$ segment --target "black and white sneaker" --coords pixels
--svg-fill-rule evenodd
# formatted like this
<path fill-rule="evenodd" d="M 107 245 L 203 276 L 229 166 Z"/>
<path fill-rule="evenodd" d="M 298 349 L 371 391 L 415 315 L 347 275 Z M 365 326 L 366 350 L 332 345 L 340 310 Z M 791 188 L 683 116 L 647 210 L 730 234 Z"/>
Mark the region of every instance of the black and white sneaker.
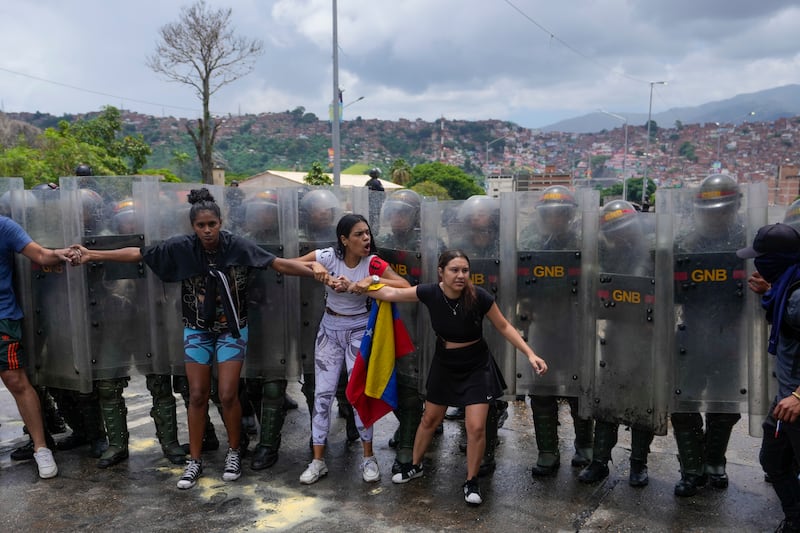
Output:
<path fill-rule="evenodd" d="M 224 481 L 234 481 L 239 479 L 242 473 L 241 464 L 241 457 L 239 449 L 235 449 L 229 448 L 226 455 L 225 462 L 224 472 L 222 477 Z"/>
<path fill-rule="evenodd" d="M 196 484 L 198 479 L 202 474 L 202 463 L 198 460 L 190 459 L 186 464 L 185 470 L 177 484 L 177 488 L 182 489 L 188 489 L 193 488 Z"/>
<path fill-rule="evenodd" d="M 423 467 L 422 463 L 415 465 L 410 463 L 401 464 L 401 469 L 399 473 L 397 473 L 392 476 L 392 483 L 399 484 L 406 483 L 412 479 L 418 478 L 423 476 Z"/>
<path fill-rule="evenodd" d="M 480 493 L 480 489 L 477 478 L 473 478 L 464 482 L 463 489 L 465 502 L 470 505 L 480 505 L 482 502 L 482 498 Z"/>

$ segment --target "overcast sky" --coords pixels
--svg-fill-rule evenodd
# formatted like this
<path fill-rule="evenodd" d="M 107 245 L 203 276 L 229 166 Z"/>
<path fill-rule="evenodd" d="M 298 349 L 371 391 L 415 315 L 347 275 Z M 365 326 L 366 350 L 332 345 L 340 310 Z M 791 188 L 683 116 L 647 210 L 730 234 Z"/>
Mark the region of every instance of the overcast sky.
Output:
<path fill-rule="evenodd" d="M 800 52 L 797 35 L 800 24 L 800 7 L 787 0 L 594 0 L 338 0 L 339 85 L 344 91 L 345 118 L 416 119 L 503 119 L 531 128 L 602 109 L 619 113 L 647 113 L 651 81 L 668 81 L 667 86 L 654 86 L 653 114 L 674 107 L 691 106 L 782 85 L 800 83 Z M 201 105 L 190 87 L 165 80 L 146 66 L 146 58 L 154 53 L 160 26 L 179 20 L 180 8 L 192 2 L 173 0 L 7 0 L 0 3 L 0 51 L 0 108 L 6 112 L 39 111 L 55 114 L 89 112 L 110 105 L 154 115 L 198 117 Z M 265 50 L 252 73 L 219 91 L 212 99 L 213 113 L 281 112 L 301 106 L 325 119 L 333 93 L 332 46 L 332 0 L 207 0 L 212 9 L 232 7 L 232 23 L 238 35 L 263 40 Z"/>

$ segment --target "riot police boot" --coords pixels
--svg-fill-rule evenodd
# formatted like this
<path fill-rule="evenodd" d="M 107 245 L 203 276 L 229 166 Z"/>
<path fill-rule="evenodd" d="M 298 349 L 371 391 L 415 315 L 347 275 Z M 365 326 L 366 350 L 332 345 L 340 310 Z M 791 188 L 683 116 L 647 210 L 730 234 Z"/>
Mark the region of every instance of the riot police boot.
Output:
<path fill-rule="evenodd" d="M 289 410 L 298 409 L 298 403 L 291 398 L 288 394 L 284 394 L 284 403 L 283 408 L 288 411 Z"/>
<path fill-rule="evenodd" d="M 573 415 L 573 422 L 575 433 L 575 438 L 574 442 L 575 452 L 571 460 L 571 466 L 582 468 L 590 464 L 593 456 L 593 445 L 594 421 L 590 418 L 582 418 Z M 575 406 L 573 413 L 577 411 L 577 406 Z"/>
<path fill-rule="evenodd" d="M 402 384 L 398 388 L 398 408 L 395 413 L 399 421 L 399 425 L 393 437 L 396 452 L 392 470 L 394 475 L 399 472 L 400 465 L 412 462 L 414 441 L 423 411 L 423 403 L 416 386 L 412 387 Z"/>
<path fill-rule="evenodd" d="M 45 423 L 46 431 L 52 434 L 56 434 L 63 433 L 67 431 L 66 423 L 60 412 L 52 395 L 43 387 L 37 387 L 37 392 L 39 396 Z"/>
<path fill-rule="evenodd" d="M 206 428 L 203 436 L 202 447 L 203 452 L 211 451 L 215 451 L 219 449 L 220 443 L 215 431 L 215 428 L 207 414 Z"/>
<path fill-rule="evenodd" d="M 654 434 L 651 430 L 647 430 L 631 427 L 631 449 L 630 464 L 629 485 L 633 487 L 643 487 L 649 484 L 649 479 L 647 465 L 647 460 L 649 453 L 649 446 L 654 438 Z"/>
<path fill-rule="evenodd" d="M 71 450 L 84 445 L 88 443 L 88 440 L 82 435 L 78 434 L 74 432 L 60 440 L 56 444 L 56 449 L 62 451 L 66 451 Z"/>
<path fill-rule="evenodd" d="M 727 489 L 729 481 L 726 471 L 726 452 L 733 426 L 742 417 L 738 414 L 725 414 L 707 413 L 706 418 L 706 448 L 704 472 L 708 477 L 710 486 L 719 489 Z"/>
<path fill-rule="evenodd" d="M 388 444 L 389 447 L 393 449 L 397 447 L 399 439 L 399 427 L 393 434 L 393 436 L 389 439 Z"/>
<path fill-rule="evenodd" d="M 152 396 L 153 406 L 149 412 L 156 428 L 156 435 L 164 455 L 172 464 L 184 465 L 186 461 L 186 453 L 178 440 L 177 431 L 177 418 L 175 398 L 172 391 L 171 376 L 151 374 L 146 376 L 146 385 Z"/>
<path fill-rule="evenodd" d="M 268 468 L 274 465 L 278 459 L 278 452 L 281 442 L 281 433 L 285 417 L 285 411 L 282 405 L 278 408 L 263 406 L 261 413 L 261 431 L 259 443 L 256 447 L 251 463 L 251 469 L 256 470 L 260 470 Z"/>
<path fill-rule="evenodd" d="M 646 462 L 636 459 L 631 459 L 630 464 L 629 485 L 633 487 L 643 487 L 649 484 L 649 480 L 648 471 Z"/>
<path fill-rule="evenodd" d="M 678 449 L 678 458 L 681 470 L 681 478 L 674 488 L 674 495 L 680 497 L 689 497 L 697 494 L 698 489 L 706 485 L 708 476 L 704 473 L 703 462 L 703 444 L 704 438 L 702 427 L 683 427 L 679 421 L 677 428 L 673 422 L 675 439 Z M 673 420 L 680 420 L 673 414 Z"/>
<path fill-rule="evenodd" d="M 560 466 L 560 453 L 558 443 L 558 407 L 555 397 L 547 397 L 531 396 L 532 415 L 538 452 L 537 462 L 531 469 L 532 477 L 554 476 Z"/>
<path fill-rule="evenodd" d="M 81 395 L 81 409 L 85 426 L 85 435 L 90 445 L 89 456 L 93 458 L 100 458 L 107 449 L 108 445 L 107 437 L 99 402 L 96 394 Z"/>
<path fill-rule="evenodd" d="M 592 460 L 592 462 L 581 471 L 578 476 L 578 480 L 583 483 L 590 484 L 596 483 L 608 477 L 609 473 L 609 469 L 607 462 L 603 462 L 596 460 Z"/>
<path fill-rule="evenodd" d="M 129 435 L 127 424 L 127 410 L 122 392 L 126 383 L 122 380 L 104 380 L 97 382 L 98 395 L 109 444 L 108 448 L 102 453 L 97 463 L 98 468 L 104 469 L 119 463 L 129 457 L 128 447 Z"/>
<path fill-rule="evenodd" d="M 444 418 L 447 420 L 463 420 L 465 417 L 465 409 L 462 407 L 449 407 L 447 410 Z"/>
<path fill-rule="evenodd" d="M 357 428 L 355 420 L 355 413 L 351 404 L 339 401 L 338 409 L 340 417 L 345 418 L 346 430 L 346 438 L 348 443 L 354 442 L 360 439 L 360 434 Z"/>
<path fill-rule="evenodd" d="M 496 469 L 495 453 L 498 443 L 498 434 L 499 420 L 503 409 L 503 405 L 496 401 L 490 403 L 487 417 L 485 433 L 486 437 L 484 455 L 481 463 L 479 467 L 478 476 L 483 477 L 492 474 Z M 507 402 L 503 402 L 507 408 Z"/>

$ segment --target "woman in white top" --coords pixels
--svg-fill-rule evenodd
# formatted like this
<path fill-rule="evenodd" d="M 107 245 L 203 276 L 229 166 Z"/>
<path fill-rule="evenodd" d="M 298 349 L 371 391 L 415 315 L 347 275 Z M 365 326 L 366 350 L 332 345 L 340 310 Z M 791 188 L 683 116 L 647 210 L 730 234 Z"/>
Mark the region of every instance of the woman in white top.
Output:
<path fill-rule="evenodd" d="M 367 220 L 362 215 L 348 214 L 341 218 L 336 227 L 337 246 L 311 251 L 300 260 L 315 260 L 327 270 L 331 280 L 330 285 L 326 287 L 326 309 L 320 324 L 315 345 L 315 387 L 312 417 L 312 432 L 313 460 L 299 478 L 302 484 L 313 484 L 329 472 L 323 457 L 330 424 L 331 409 L 343 363 L 350 375 L 367 325 L 371 301 L 366 294 L 368 287 L 374 283 L 381 283 L 393 287 L 410 287 L 409 283 L 391 269 L 388 264 L 375 255 L 376 249 Z M 366 428 L 356 413 L 356 422 L 363 444 L 362 478 L 369 483 L 380 480 L 380 472 L 372 448 L 372 428 Z"/>

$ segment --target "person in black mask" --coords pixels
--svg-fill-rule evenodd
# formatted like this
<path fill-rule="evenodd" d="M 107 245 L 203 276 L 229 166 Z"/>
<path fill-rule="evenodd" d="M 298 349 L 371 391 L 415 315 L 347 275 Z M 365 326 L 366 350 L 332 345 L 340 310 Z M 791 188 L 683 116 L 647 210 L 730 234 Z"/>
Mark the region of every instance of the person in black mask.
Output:
<path fill-rule="evenodd" d="M 795 457 L 800 446 L 800 371 L 795 363 L 800 352 L 800 291 L 795 290 L 800 286 L 800 233 L 788 224 L 777 223 L 760 228 L 751 247 L 740 249 L 736 254 L 741 258 L 754 258 L 754 264 L 757 270 L 748 281 L 749 288 L 762 295 L 762 306 L 766 311 L 766 319 L 772 325 L 769 339 L 768 352 L 776 356 L 775 371 L 778 381 L 778 392 L 763 423 L 763 433 L 760 454 L 760 462 L 780 501 L 785 517 L 778 531 L 800 531 L 800 486 L 794 465 Z"/>

